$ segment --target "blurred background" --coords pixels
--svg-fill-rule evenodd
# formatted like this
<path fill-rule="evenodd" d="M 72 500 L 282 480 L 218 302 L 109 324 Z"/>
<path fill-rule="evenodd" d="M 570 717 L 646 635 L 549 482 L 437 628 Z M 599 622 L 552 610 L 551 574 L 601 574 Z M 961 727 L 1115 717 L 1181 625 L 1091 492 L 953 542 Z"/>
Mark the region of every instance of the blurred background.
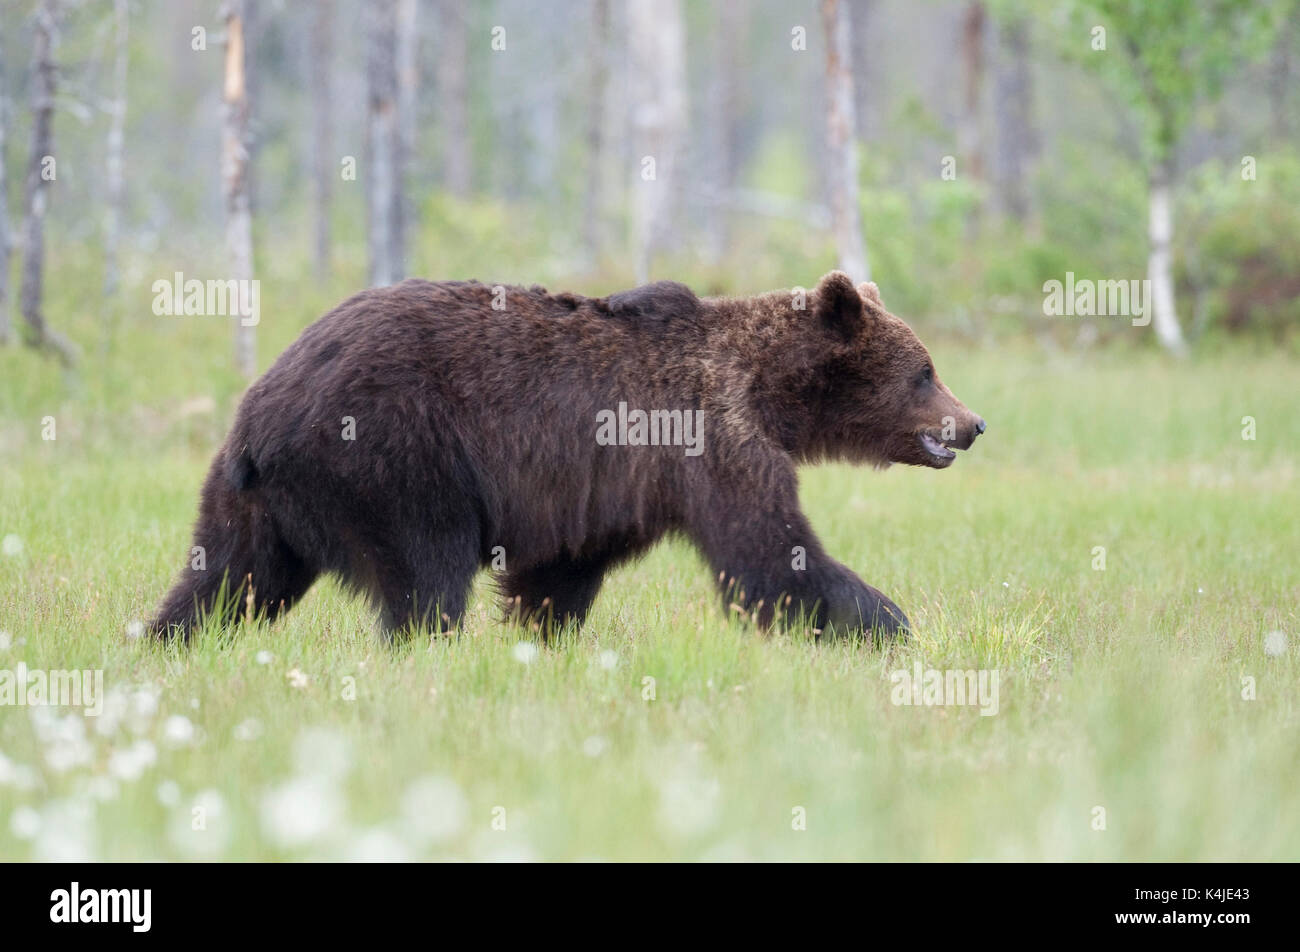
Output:
<path fill-rule="evenodd" d="M 1046 348 L 1157 347 L 1179 354 L 1234 338 L 1293 352 L 1300 309 L 1300 13 L 1295 2 L 1056 0 L 767 2 L 443 0 L 195 0 L 4 0 L 1 74 L 0 337 L 30 344 L 109 391 L 131 386 L 143 358 L 177 351 L 237 389 L 316 316 L 351 291 L 408 276 L 545 284 L 597 295 L 649 279 L 676 278 L 704 293 L 747 293 L 811 283 L 835 265 L 879 283 L 888 307 L 925 329 L 991 345 L 1014 336 Z M 258 278 L 262 283 L 261 326 L 237 332 L 216 319 L 154 315 L 152 283 L 181 271 L 187 279 Z M 1145 329 L 1118 318 L 1045 315 L 1044 283 L 1067 275 L 1096 280 L 1152 279 L 1159 307 Z M 0 362 L 12 375 L 31 364 L 10 347 Z"/>

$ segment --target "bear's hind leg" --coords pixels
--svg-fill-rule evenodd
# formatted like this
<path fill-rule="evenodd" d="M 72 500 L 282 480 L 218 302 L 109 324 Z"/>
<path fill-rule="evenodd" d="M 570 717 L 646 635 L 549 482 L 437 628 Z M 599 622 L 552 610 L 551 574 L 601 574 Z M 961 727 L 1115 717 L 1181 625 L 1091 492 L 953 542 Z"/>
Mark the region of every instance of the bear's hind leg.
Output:
<path fill-rule="evenodd" d="M 422 548 L 418 556 L 391 554 L 379 557 L 373 594 L 380 605 L 382 631 L 388 641 L 408 637 L 416 628 L 426 628 L 432 631 L 445 631 L 459 627 L 465 610 L 470 587 L 478 567 L 477 534 L 464 533 L 454 538 L 443 538 L 438 544 Z"/>
<path fill-rule="evenodd" d="M 563 557 L 544 564 L 508 573 L 502 587 L 507 600 L 506 611 L 508 616 L 518 622 L 540 624 L 546 632 L 570 623 L 581 625 L 600 588 L 604 576 L 610 566 L 610 560 L 597 558 L 579 559 Z"/>
<path fill-rule="evenodd" d="M 286 545 L 259 503 L 232 490 L 222 490 L 223 496 L 204 503 L 194 535 L 190 561 L 164 599 L 148 628 L 154 635 L 166 639 L 179 635 L 187 640 L 194 626 L 209 617 L 221 626 L 229 626 L 252 614 L 274 620 L 301 598 L 313 583 L 319 573 Z"/>

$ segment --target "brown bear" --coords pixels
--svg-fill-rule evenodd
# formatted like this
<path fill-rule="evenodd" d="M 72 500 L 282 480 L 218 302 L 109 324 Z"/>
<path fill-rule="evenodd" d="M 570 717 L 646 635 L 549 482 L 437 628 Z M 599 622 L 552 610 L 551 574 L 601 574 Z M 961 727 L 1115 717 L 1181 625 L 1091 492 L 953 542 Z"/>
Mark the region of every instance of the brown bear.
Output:
<path fill-rule="evenodd" d="M 673 532 L 691 541 L 707 559 L 728 603 L 739 603 L 760 625 L 802 617 L 818 631 L 894 635 L 909 628 L 901 609 L 824 552 L 798 504 L 796 464 L 824 460 L 945 467 L 986 428 L 939 380 L 927 351 L 906 324 L 886 311 L 875 287 L 831 271 L 812 292 L 780 290 L 753 297 L 700 299 L 681 283 L 661 282 L 601 298 L 468 282 L 411 280 L 357 294 L 311 325 L 249 390 L 204 483 L 192 551 L 201 552 L 167 595 L 150 627 L 159 635 L 185 634 L 205 615 L 226 624 L 251 611 L 274 617 L 292 606 L 322 572 L 332 572 L 379 604 L 384 632 L 457 626 L 476 570 L 495 567 L 511 613 L 551 625 L 582 621 L 608 571 Z"/>

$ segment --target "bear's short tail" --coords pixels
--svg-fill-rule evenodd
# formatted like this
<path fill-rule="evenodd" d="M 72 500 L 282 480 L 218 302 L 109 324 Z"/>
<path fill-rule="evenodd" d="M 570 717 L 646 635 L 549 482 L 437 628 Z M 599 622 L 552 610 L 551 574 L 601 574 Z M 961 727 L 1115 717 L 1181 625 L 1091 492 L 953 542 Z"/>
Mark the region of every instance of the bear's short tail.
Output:
<path fill-rule="evenodd" d="M 149 624 L 149 632 L 166 641 L 178 636 L 187 640 L 194 628 L 206 621 L 224 627 L 255 616 L 275 617 L 293 605 L 317 576 L 283 541 L 257 489 L 258 472 L 246 448 L 233 453 L 223 451 L 213 464 L 205 482 L 189 560 Z"/>

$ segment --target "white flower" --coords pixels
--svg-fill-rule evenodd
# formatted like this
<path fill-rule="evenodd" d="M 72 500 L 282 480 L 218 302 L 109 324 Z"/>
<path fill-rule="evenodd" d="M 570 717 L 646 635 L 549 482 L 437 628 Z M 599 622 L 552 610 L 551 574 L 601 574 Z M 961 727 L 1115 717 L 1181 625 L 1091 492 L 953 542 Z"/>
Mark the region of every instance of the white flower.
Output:
<path fill-rule="evenodd" d="M 94 862 L 93 847 L 95 839 L 93 804 L 88 800 L 79 798 L 67 800 L 51 801 L 42 811 L 39 834 L 33 841 L 33 858 L 40 862 Z"/>
<path fill-rule="evenodd" d="M 41 788 L 43 784 L 40 772 L 31 766 L 14 764 L 11 768 L 7 783 L 16 790 L 26 792 L 34 791 Z"/>
<path fill-rule="evenodd" d="M 263 794 L 261 805 L 262 826 L 269 837 L 283 847 L 294 847 L 306 845 L 340 829 L 344 816 L 344 804 L 333 783 L 320 777 L 295 778 Z"/>
<path fill-rule="evenodd" d="M 351 841 L 347 859 L 352 862 L 373 863 L 396 862 L 410 862 L 412 858 L 411 851 L 401 838 L 383 828 L 365 831 Z"/>
<path fill-rule="evenodd" d="M 28 806 L 23 806 L 14 810 L 10 817 L 10 830 L 14 837 L 21 840 L 31 840 L 40 832 L 42 821 L 37 811 Z"/>
<path fill-rule="evenodd" d="M 144 623 L 139 620 L 132 620 L 126 625 L 125 632 L 127 638 L 134 640 L 139 639 L 144 635 L 145 629 Z"/>
<path fill-rule="evenodd" d="M 113 778 L 101 775 L 90 778 L 86 788 L 87 794 L 93 799 L 100 801 L 107 801 L 115 799 L 118 795 L 119 789 L 117 782 Z"/>
<path fill-rule="evenodd" d="M 1285 633 L 1281 631 L 1271 631 L 1265 635 L 1264 642 L 1264 650 L 1267 655 L 1271 657 L 1278 657 L 1284 654 L 1287 648 L 1287 637 Z"/>
<path fill-rule="evenodd" d="M 313 776 L 336 782 L 346 776 L 351 767 L 351 744 L 345 736 L 328 728 L 313 727 L 302 730 L 295 739 L 293 757 L 296 770 L 301 777 Z"/>
<path fill-rule="evenodd" d="M 535 661 L 539 653 L 537 646 L 531 642 L 521 641 L 516 644 L 513 649 L 513 655 L 516 661 L 526 665 Z"/>
<path fill-rule="evenodd" d="M 12 645 L 12 636 L 10 632 L 4 630 L 0 630 L 0 651 L 8 651 Z"/>
<path fill-rule="evenodd" d="M 130 708 L 130 725 L 133 731 L 140 733 L 148 728 L 152 719 L 157 714 L 160 691 L 154 686 L 145 686 L 137 689 L 132 693 Z"/>
<path fill-rule="evenodd" d="M 110 754 L 108 762 L 108 772 L 117 779 L 130 782 L 139 779 L 147 769 L 156 762 L 157 754 L 155 746 L 147 740 L 138 740 L 128 748 L 117 750 Z"/>
<path fill-rule="evenodd" d="M 191 721 L 182 715 L 172 715 L 164 722 L 163 731 L 163 736 L 169 745 L 176 747 L 188 746 L 193 743 L 196 733 L 195 727 Z"/>
<path fill-rule="evenodd" d="M 586 739 L 583 744 L 583 751 L 588 757 L 595 758 L 601 756 L 608 747 L 608 743 L 604 737 L 598 736 L 591 736 Z"/>
<path fill-rule="evenodd" d="M 268 650 L 259 650 L 255 657 L 256 662 L 261 665 L 269 665 L 274 659 L 274 655 Z"/>
<path fill-rule="evenodd" d="M 263 732 L 261 722 L 254 718 L 249 718 L 236 725 L 233 730 L 233 734 L 236 739 L 242 741 L 253 741 L 259 738 Z"/>
<path fill-rule="evenodd" d="M 306 687 L 309 681 L 308 676 L 296 667 L 285 673 L 291 687 L 300 689 Z"/>
<path fill-rule="evenodd" d="M 85 719 L 77 715 L 58 717 L 51 708 L 32 708 L 31 717 L 36 734 L 45 745 L 44 756 L 47 765 L 56 772 L 65 772 L 75 767 L 89 763 L 93 757 L 93 748 L 85 736 Z"/>
<path fill-rule="evenodd" d="M 23 542 L 21 538 L 15 534 L 6 534 L 0 544 L 0 548 L 5 556 L 16 557 L 22 553 L 23 549 Z"/>
<path fill-rule="evenodd" d="M 662 774 L 659 780 L 660 801 L 658 815 L 660 826 L 670 832 L 685 836 L 706 832 L 716 824 L 720 812 L 721 788 L 717 781 L 703 773 L 696 752 L 688 750 Z"/>
<path fill-rule="evenodd" d="M 435 842 L 450 838 L 462 832 L 468 817 L 468 804 L 458 785 L 451 779 L 440 776 L 429 776 L 414 781 L 406 790 L 402 798 L 402 812 L 408 825 L 416 836 L 426 841 Z"/>
<path fill-rule="evenodd" d="M 169 780 L 164 780 L 158 786 L 156 790 L 156 796 L 160 804 L 171 807 L 175 806 L 180 802 L 181 792 L 179 785 L 175 781 Z"/>
<path fill-rule="evenodd" d="M 601 652 L 599 659 L 600 666 L 605 670 L 611 671 L 617 668 L 619 662 L 619 658 L 617 652 L 608 649 Z"/>

